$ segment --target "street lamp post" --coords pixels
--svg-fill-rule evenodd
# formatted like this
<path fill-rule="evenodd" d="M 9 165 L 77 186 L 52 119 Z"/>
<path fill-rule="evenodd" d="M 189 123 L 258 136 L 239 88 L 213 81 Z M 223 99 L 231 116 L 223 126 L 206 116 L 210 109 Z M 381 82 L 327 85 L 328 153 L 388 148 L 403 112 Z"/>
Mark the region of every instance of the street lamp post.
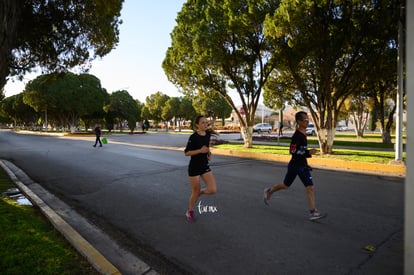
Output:
<path fill-rule="evenodd" d="M 397 71 L 398 77 L 396 105 L 396 114 L 397 112 L 396 121 L 396 132 L 395 155 L 395 162 L 402 162 L 403 147 L 402 130 L 403 122 L 402 124 L 403 116 L 403 92 L 404 88 L 403 83 L 404 85 L 403 64 L 404 57 L 403 48 L 404 50 L 403 28 L 402 17 L 399 21 L 398 40 L 398 65 Z M 401 17 L 404 13 L 401 7 Z"/>
<path fill-rule="evenodd" d="M 47 107 L 45 110 L 45 125 L 46 133 L 48 130 L 48 126 L 47 111 Z"/>

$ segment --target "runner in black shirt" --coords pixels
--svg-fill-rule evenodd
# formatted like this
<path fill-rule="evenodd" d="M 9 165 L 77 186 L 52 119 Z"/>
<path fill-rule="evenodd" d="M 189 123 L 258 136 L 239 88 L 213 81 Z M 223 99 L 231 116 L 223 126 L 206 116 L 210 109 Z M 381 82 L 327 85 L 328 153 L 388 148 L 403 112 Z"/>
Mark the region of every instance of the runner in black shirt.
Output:
<path fill-rule="evenodd" d="M 312 177 L 310 173 L 310 168 L 308 165 L 307 160 L 311 155 L 317 153 L 315 149 L 307 150 L 307 142 L 306 129 L 309 122 L 307 113 L 302 111 L 295 114 L 295 119 L 297 124 L 297 128 L 291 139 L 290 150 L 292 157 L 288 165 L 288 170 L 285 176 L 283 183 L 280 183 L 264 190 L 264 201 L 267 206 L 272 194 L 280 190 L 284 190 L 289 188 L 298 175 L 306 188 L 306 192 L 310 211 L 309 218 L 311 220 L 316 220 L 324 217 L 315 207 L 314 187 Z"/>
<path fill-rule="evenodd" d="M 195 121 L 196 132 L 195 132 L 190 136 L 184 151 L 186 156 L 191 156 L 188 168 L 188 173 L 192 190 L 192 193 L 189 199 L 189 206 L 186 215 L 187 220 L 192 222 L 195 221 L 194 212 L 194 207 L 198 198 L 204 194 L 215 194 L 217 191 L 216 181 L 208 163 L 211 156 L 209 148 L 211 135 L 208 129 L 208 124 L 207 119 L 203 116 L 198 116 Z M 206 188 L 201 189 L 200 180 L 200 176 L 206 184 Z"/>

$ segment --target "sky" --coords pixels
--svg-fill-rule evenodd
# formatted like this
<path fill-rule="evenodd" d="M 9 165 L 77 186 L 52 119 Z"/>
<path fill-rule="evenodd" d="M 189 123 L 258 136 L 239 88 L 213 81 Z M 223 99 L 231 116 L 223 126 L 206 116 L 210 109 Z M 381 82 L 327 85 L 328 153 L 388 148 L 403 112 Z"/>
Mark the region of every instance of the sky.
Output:
<path fill-rule="evenodd" d="M 186 0 L 125 0 L 121 12 L 121 18 L 124 22 L 120 26 L 120 34 L 118 46 L 107 55 L 92 62 L 92 67 L 89 73 L 98 77 L 101 81 L 101 85 L 110 93 L 119 90 L 127 90 L 133 98 L 145 103 L 146 97 L 159 91 L 172 97 L 183 95 L 177 91 L 179 89 L 169 82 L 162 68 L 162 61 L 164 60 L 166 51 L 171 44 L 170 34 L 175 26 L 177 14 L 181 9 Z M 36 78 L 39 74 L 30 74 L 25 76 L 23 82 L 9 80 L 4 90 L 6 97 L 16 94 L 21 93 L 29 80 Z"/>

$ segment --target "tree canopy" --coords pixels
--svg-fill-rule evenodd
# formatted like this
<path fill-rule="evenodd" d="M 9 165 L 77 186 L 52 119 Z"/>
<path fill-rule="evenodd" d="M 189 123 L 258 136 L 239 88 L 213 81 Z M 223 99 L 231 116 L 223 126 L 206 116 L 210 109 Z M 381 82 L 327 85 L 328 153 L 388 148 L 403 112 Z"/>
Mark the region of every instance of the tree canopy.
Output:
<path fill-rule="evenodd" d="M 56 0 L 52 1 L 42 0 L 0 0 L 0 38 L 0 90 L 4 87 L 9 76 L 21 76 L 37 67 L 41 68 L 45 72 L 50 72 L 64 70 L 80 65 L 87 65 L 93 58 L 105 56 L 117 45 L 119 38 L 119 26 L 122 22 L 119 18 L 123 0 Z"/>
<path fill-rule="evenodd" d="M 163 109 L 167 102 L 170 98 L 169 96 L 158 91 L 158 92 L 146 97 L 146 107 L 144 110 L 145 114 L 146 112 L 150 118 L 154 120 L 155 124 L 156 123 L 163 121 L 163 114 Z M 164 113 L 164 115 L 169 115 L 166 113 Z M 165 116 L 164 116 L 165 119 L 167 117 Z"/>
<path fill-rule="evenodd" d="M 208 96 L 202 95 L 193 98 L 193 105 L 198 113 L 204 114 L 208 117 L 213 117 L 213 123 L 215 123 L 215 118 L 221 118 L 223 126 L 224 125 L 225 119 L 229 117 L 231 114 L 232 109 L 230 105 L 225 101 L 221 99 L 219 94 L 215 93 L 210 93 Z"/>
<path fill-rule="evenodd" d="M 31 107 L 23 102 L 23 93 L 21 93 L 8 97 L 0 102 L 0 115 L 7 118 L 15 124 L 13 125 L 20 125 L 32 127 L 36 127 L 37 121 L 39 117 L 35 110 Z"/>
<path fill-rule="evenodd" d="M 169 80 L 181 88 L 184 93 L 219 93 L 227 102 L 239 117 L 242 133 L 246 147 L 252 147 L 252 130 L 255 114 L 264 83 L 275 66 L 273 55 L 274 50 L 264 35 L 263 24 L 266 15 L 274 13 L 279 1 L 259 0 L 202 0 L 198 1 L 187 1 L 177 16 L 177 24 L 171 33 L 172 43 L 168 49 L 163 64 L 163 68 Z M 231 92 L 236 92 L 240 99 L 245 115 L 241 114 L 235 100 L 230 96 Z"/>
<path fill-rule="evenodd" d="M 100 112 L 104 104 L 108 99 L 108 95 L 105 89 L 102 88 L 99 79 L 92 75 L 86 74 L 77 75 L 69 72 L 65 73 L 54 73 L 40 76 L 31 81 L 27 84 L 23 93 L 23 101 L 37 112 L 47 112 L 49 116 L 49 123 L 56 124 L 67 127 L 74 127 L 78 125 L 80 118 L 87 117 Z"/>
<path fill-rule="evenodd" d="M 136 122 L 139 121 L 141 110 L 141 106 L 139 101 L 134 100 L 132 96 L 125 90 L 120 90 L 112 93 L 109 98 L 109 102 L 104 108 L 107 114 L 106 117 L 111 119 L 108 122 L 112 124 L 115 123 L 119 124 L 121 130 L 123 125 L 121 125 L 124 121 L 128 121 L 128 126 L 131 132 L 133 131 L 136 126 Z"/>
<path fill-rule="evenodd" d="M 276 97 L 285 92 L 284 98 L 289 97 L 300 105 L 306 106 L 311 114 L 317 128 L 320 147 L 323 153 L 331 153 L 338 113 L 346 98 L 353 93 L 358 92 L 366 79 L 367 73 L 376 63 L 375 53 L 383 52 L 385 48 L 392 48 L 396 53 L 397 30 L 400 8 L 399 1 L 378 0 L 374 1 L 328 1 L 324 0 L 316 1 L 296 1 L 282 0 L 278 9 L 274 15 L 269 14 L 265 23 L 266 35 L 272 38 L 278 60 L 277 71 L 272 72 L 273 84 L 266 95 Z M 394 66 L 395 71 L 392 77 L 396 78 L 396 64 L 388 61 L 387 66 Z"/>
<path fill-rule="evenodd" d="M 193 120 L 196 115 L 196 112 L 192 104 L 191 98 L 187 97 L 171 97 L 166 101 L 165 105 L 162 110 L 162 117 L 165 121 L 169 121 L 174 118 L 178 126 L 178 130 L 181 131 L 181 120 Z"/>

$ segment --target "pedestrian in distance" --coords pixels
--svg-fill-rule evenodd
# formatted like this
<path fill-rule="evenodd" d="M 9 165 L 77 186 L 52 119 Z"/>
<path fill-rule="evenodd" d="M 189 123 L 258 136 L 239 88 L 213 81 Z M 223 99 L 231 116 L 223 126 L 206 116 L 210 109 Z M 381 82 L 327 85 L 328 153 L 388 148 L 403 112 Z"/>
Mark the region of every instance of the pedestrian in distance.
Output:
<path fill-rule="evenodd" d="M 202 195 L 211 195 L 217 192 L 216 180 L 209 166 L 209 162 L 211 158 L 210 147 L 209 149 L 211 135 L 215 134 L 209 127 L 207 120 L 204 116 L 200 115 L 196 117 L 194 124 L 196 130 L 189 138 L 185 150 L 184 149 L 185 156 L 191 156 L 188 168 L 188 172 L 191 188 L 191 195 L 190 195 L 188 208 L 186 212 L 186 220 L 190 222 L 195 222 L 194 208 L 198 198 Z M 200 177 L 204 182 L 206 187 L 201 189 Z"/>
<path fill-rule="evenodd" d="M 150 125 L 148 120 L 146 120 L 144 121 L 145 131 L 148 131 L 149 129 L 149 127 Z"/>
<path fill-rule="evenodd" d="M 306 160 L 318 151 L 314 149 L 307 149 L 307 138 L 306 131 L 309 121 L 307 113 L 302 111 L 295 113 L 296 129 L 291 139 L 290 148 L 291 159 L 288 165 L 287 171 L 283 183 L 279 183 L 269 188 L 265 188 L 264 193 L 264 202 L 267 206 L 273 193 L 283 190 L 287 190 L 298 175 L 306 189 L 306 195 L 309 207 L 309 219 L 312 221 L 325 217 L 327 214 L 322 214 L 315 208 L 315 199 L 313 179 L 310 173 L 311 169 Z"/>
<path fill-rule="evenodd" d="M 102 147 L 101 136 L 102 133 L 101 128 L 99 125 L 97 125 L 94 130 L 96 138 L 95 143 L 93 146 L 93 148 L 94 146 L 95 148 L 98 143 L 100 144 L 99 147 Z"/>

